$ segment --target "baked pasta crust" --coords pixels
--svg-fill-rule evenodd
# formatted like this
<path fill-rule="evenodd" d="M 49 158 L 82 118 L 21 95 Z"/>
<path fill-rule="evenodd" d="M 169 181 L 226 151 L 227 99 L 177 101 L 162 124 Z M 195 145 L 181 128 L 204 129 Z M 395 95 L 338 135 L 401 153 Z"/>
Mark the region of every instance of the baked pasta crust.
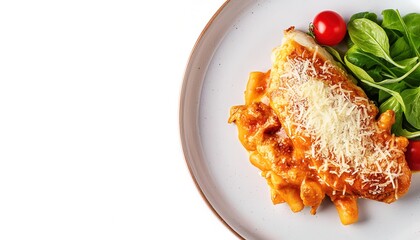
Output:
<path fill-rule="evenodd" d="M 393 111 L 386 111 L 378 116 L 378 109 L 367 97 L 363 90 L 356 85 L 350 75 L 336 63 L 328 53 L 303 32 L 297 31 L 292 27 L 285 31 L 285 36 L 281 46 L 273 50 L 272 67 L 268 72 L 252 72 L 249 77 L 245 95 L 245 105 L 232 106 L 228 123 L 235 123 L 238 129 L 238 138 L 249 153 L 250 162 L 259 169 L 270 187 L 271 199 L 274 204 L 286 202 L 294 213 L 300 211 L 306 206 L 310 206 L 313 215 L 327 194 L 336 207 L 341 221 L 345 225 L 357 222 L 358 218 L 357 198 L 365 198 L 390 203 L 407 193 L 411 180 L 411 172 L 403 156 L 408 142 L 407 138 L 394 136 L 390 130 L 395 119 Z M 357 122 L 359 126 L 350 126 L 350 121 Z M 329 117 L 321 116 L 328 113 Z"/>

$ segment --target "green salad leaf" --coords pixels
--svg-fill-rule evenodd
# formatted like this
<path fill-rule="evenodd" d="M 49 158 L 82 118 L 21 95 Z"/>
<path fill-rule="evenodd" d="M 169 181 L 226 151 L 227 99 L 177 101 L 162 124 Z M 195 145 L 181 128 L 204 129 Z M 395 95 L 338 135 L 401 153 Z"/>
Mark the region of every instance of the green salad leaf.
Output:
<path fill-rule="evenodd" d="M 380 67 L 388 73 L 393 76 L 396 77 L 396 76 L 386 65 L 382 59 L 372 54 L 365 52 L 355 45 L 348 50 L 346 55 L 349 60 L 354 64 L 360 67 L 364 68 L 369 69 L 375 66 L 379 66 Z"/>
<path fill-rule="evenodd" d="M 388 37 L 384 29 L 382 28 L 376 23 L 368 19 L 363 18 L 359 18 L 352 21 L 348 24 L 348 29 L 349 35 L 353 43 L 358 47 L 365 52 L 370 53 L 374 55 L 384 59 L 395 66 L 401 68 L 405 67 L 400 65 L 393 60 L 390 55 L 390 46 Z"/>
<path fill-rule="evenodd" d="M 420 137 L 420 130 L 410 130 L 403 127 L 403 112 L 399 103 L 394 97 L 390 97 L 387 101 L 382 104 L 379 108 L 381 112 L 385 112 L 387 110 L 393 110 L 395 114 L 395 122 L 392 127 L 392 132 L 397 135 L 402 136 L 404 136 L 408 138 L 413 138 Z"/>
<path fill-rule="evenodd" d="M 396 41 L 390 46 L 390 54 L 392 58 L 398 61 L 398 60 L 402 60 L 408 58 L 412 55 L 412 50 L 408 43 L 406 41 L 404 37 L 398 37 Z"/>
<path fill-rule="evenodd" d="M 415 22 L 415 18 L 416 14 L 409 16 L 409 25 L 407 25 L 401 16 L 398 10 L 388 9 L 389 10 L 384 10 L 382 13 L 383 16 L 382 27 L 388 29 L 396 30 L 402 33 L 409 44 L 411 48 L 411 50 L 415 53 L 417 57 L 420 57 L 420 54 L 418 50 L 418 46 L 415 42 L 415 40 L 420 40 L 420 39 L 416 39 L 416 32 L 412 32 L 418 30 L 419 32 L 420 28 L 418 28 L 418 23 L 417 21 L 417 26 L 413 25 L 413 18 Z"/>
<path fill-rule="evenodd" d="M 347 50 L 342 58 L 335 56 L 355 77 L 368 96 L 379 106 L 380 112 L 392 109 L 395 113 L 396 121 L 392 128 L 394 134 L 411 138 L 420 137 L 420 22 L 420 13 L 412 13 L 402 16 L 398 10 L 387 9 L 382 12 L 382 20 L 373 12 L 364 12 L 353 14 L 348 23 L 348 29 L 349 37 Z"/>
<path fill-rule="evenodd" d="M 420 14 L 416 13 L 413 13 L 406 15 L 403 19 L 407 27 L 407 29 L 410 34 L 412 38 L 414 43 L 414 47 L 418 50 L 420 49 L 420 23 L 419 25 L 420 19 Z"/>
<path fill-rule="evenodd" d="M 381 22 L 379 22 L 377 14 L 374 14 L 376 13 L 365 11 L 367 12 L 362 12 L 352 15 L 349 22 L 354 21 L 352 20 L 363 18 L 368 19 L 379 24 Z"/>
<path fill-rule="evenodd" d="M 420 106 L 419 108 L 420 100 L 420 87 L 416 87 L 418 88 L 406 89 L 400 93 L 401 97 L 402 97 L 406 107 L 406 111 L 404 111 L 405 113 L 406 119 L 414 128 L 419 129 L 420 129 Z"/>

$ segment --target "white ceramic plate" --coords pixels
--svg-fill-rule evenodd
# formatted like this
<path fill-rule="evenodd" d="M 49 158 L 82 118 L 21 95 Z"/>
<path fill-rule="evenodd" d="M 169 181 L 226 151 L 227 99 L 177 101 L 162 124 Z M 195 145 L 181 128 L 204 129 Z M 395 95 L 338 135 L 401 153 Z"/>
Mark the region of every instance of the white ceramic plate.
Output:
<path fill-rule="evenodd" d="M 227 123 L 230 106 L 244 103 L 243 94 L 250 71 L 265 71 L 270 68 L 270 51 L 281 42 L 283 30 L 292 25 L 299 29 L 306 30 L 313 17 L 320 11 L 330 9 L 341 13 L 347 20 L 352 14 L 363 11 L 372 11 L 380 15 L 381 11 L 388 8 L 399 9 L 401 13 L 420 12 L 420 0 L 395 1 L 389 0 L 354 0 L 350 1 L 324 0 L 311 1 L 303 0 L 232 0 L 226 2 L 213 17 L 198 40 L 191 55 L 186 71 L 181 95 L 180 112 L 180 129 L 185 157 L 193 178 L 206 201 L 221 219 L 234 233 L 243 238 L 252 239 L 420 239 L 420 173 L 414 174 L 411 187 L 408 194 L 398 201 L 389 205 L 369 200 L 359 200 L 359 222 L 349 226 L 342 226 L 334 206 L 326 199 L 315 216 L 310 215 L 308 207 L 299 213 L 292 213 L 286 204 L 272 205 L 268 187 L 256 168 L 249 163 L 247 154 L 237 138 L 236 126 Z"/>

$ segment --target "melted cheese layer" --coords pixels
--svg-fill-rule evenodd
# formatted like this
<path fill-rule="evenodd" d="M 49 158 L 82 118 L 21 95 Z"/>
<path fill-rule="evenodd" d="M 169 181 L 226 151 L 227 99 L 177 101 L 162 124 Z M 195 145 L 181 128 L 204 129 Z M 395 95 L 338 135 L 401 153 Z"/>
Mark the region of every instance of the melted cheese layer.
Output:
<path fill-rule="evenodd" d="M 401 169 L 396 162 L 392 160 L 395 155 L 404 154 L 395 144 L 387 142 L 383 145 L 374 140 L 374 133 L 378 131 L 374 118 L 369 107 L 368 98 L 352 96 L 351 91 L 342 88 L 342 84 L 329 84 L 326 76 L 331 75 L 330 69 L 332 66 L 328 61 L 324 62 L 318 70 L 314 67 L 314 59 L 293 58 L 287 61 L 285 65 L 285 73 L 280 77 L 285 84 L 280 89 L 289 101 L 287 125 L 292 126 L 295 132 L 288 135 L 292 137 L 310 138 L 311 142 L 310 148 L 305 153 L 306 157 L 323 161 L 318 168 L 318 172 L 326 172 L 340 176 L 347 172 L 345 182 L 352 185 L 355 179 L 359 177 L 362 183 L 362 188 L 366 187 L 371 194 L 378 194 L 384 191 L 387 186 L 392 185 L 393 189 L 397 189 L 396 179 L 402 175 Z M 378 176 L 378 181 L 372 181 L 373 176 Z"/>

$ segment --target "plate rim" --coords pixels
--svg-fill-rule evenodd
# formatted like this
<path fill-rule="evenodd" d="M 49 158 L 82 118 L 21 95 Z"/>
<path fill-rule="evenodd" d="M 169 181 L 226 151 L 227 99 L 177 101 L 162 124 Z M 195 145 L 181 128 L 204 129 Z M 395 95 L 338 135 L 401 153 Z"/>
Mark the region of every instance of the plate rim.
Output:
<path fill-rule="evenodd" d="M 203 29 L 199 35 L 195 43 L 190 52 L 184 72 L 183 77 L 179 100 L 179 116 L 178 118 L 179 124 L 178 124 L 182 149 L 184 160 L 187 166 L 189 174 L 192 179 L 195 186 L 204 202 L 211 211 L 224 226 L 232 233 L 237 237 L 241 239 L 246 239 L 230 225 L 227 222 L 215 208 L 211 203 L 204 193 L 204 192 L 192 170 L 191 161 L 192 156 L 187 152 L 189 151 L 188 142 L 186 138 L 185 121 L 185 104 L 187 88 L 189 82 L 188 76 L 191 70 L 192 66 L 192 60 L 194 56 L 197 52 L 199 45 L 202 41 L 211 26 L 231 1 L 232 0 L 226 0 L 216 11 L 212 16 Z"/>
<path fill-rule="evenodd" d="M 188 130 L 188 128 L 195 127 L 197 126 L 188 126 L 185 121 L 188 117 L 188 113 L 189 109 L 186 109 L 187 104 L 186 102 L 189 91 L 188 90 L 189 85 L 194 84 L 195 80 L 190 78 L 191 77 L 194 65 L 194 59 L 200 54 L 199 51 L 202 47 L 200 44 L 204 41 L 207 34 L 214 23 L 221 17 L 221 13 L 228 7 L 230 3 L 234 3 L 236 1 L 226 0 L 225 1 L 212 16 L 199 35 L 191 51 L 190 52 L 184 72 L 179 102 L 179 114 L 178 118 L 179 122 L 179 129 L 184 160 L 187 165 L 190 175 L 199 193 L 204 201 L 216 217 L 236 236 L 241 239 L 246 239 L 241 233 L 240 229 L 235 230 L 234 226 L 230 225 L 223 217 L 223 212 L 218 212 L 215 205 L 213 205 L 208 197 L 206 197 L 205 191 L 205 186 L 200 185 L 199 180 L 200 176 L 194 174 L 194 169 L 193 162 L 197 160 L 194 159 L 194 153 L 191 153 L 191 147 L 189 147 L 188 132 L 194 132 L 194 130 Z M 199 78 L 198 82 L 204 83 L 206 81 Z M 203 76 L 205 77 L 207 69 L 201 69 L 204 71 Z M 198 94 L 198 100 L 200 99 L 201 91 Z M 196 110 L 199 110 L 199 105 Z M 199 133 L 195 133 L 199 136 Z M 200 143 L 198 147 L 201 147 Z"/>

